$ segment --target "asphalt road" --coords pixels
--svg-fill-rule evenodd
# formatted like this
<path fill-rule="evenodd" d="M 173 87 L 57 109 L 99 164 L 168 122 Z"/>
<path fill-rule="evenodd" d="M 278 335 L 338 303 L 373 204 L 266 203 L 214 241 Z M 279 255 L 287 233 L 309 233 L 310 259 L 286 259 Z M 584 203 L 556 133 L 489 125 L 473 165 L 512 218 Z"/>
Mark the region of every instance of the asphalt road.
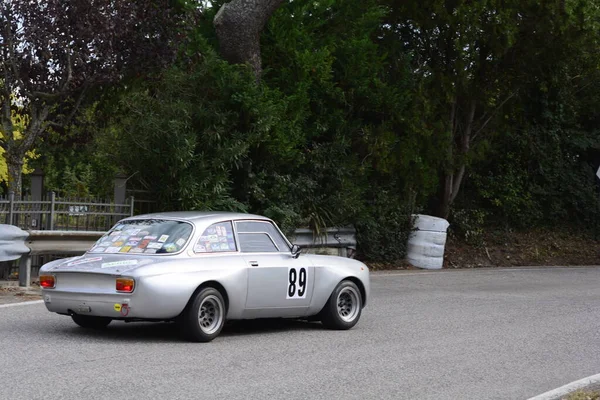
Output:
<path fill-rule="evenodd" d="M 0 399 L 235 399 L 525 399 L 578 379 L 600 372 L 600 268 L 550 268 L 546 269 L 469 270 L 372 275 L 372 298 L 359 323 L 352 331 L 339 332 L 322 330 L 318 323 L 274 321 L 236 325 L 227 328 L 219 338 L 208 344 L 194 344 L 180 341 L 172 324 L 114 323 L 105 332 L 89 332 L 75 326 L 69 318 L 48 313 L 42 304 L 0 308 Z"/>

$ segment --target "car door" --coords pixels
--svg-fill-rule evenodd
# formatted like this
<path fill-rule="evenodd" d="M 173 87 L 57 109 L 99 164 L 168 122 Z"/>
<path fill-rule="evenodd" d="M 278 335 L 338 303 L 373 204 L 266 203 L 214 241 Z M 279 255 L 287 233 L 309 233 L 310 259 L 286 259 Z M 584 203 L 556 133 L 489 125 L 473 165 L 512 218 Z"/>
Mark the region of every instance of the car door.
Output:
<path fill-rule="evenodd" d="M 242 256 L 247 264 L 248 272 L 248 285 L 246 305 L 246 316 L 250 318 L 267 317 L 303 316 L 311 302 L 314 285 L 314 268 L 308 257 L 300 256 L 296 258 L 292 256 L 289 244 L 276 226 L 269 221 L 237 221 L 235 225 Z"/>

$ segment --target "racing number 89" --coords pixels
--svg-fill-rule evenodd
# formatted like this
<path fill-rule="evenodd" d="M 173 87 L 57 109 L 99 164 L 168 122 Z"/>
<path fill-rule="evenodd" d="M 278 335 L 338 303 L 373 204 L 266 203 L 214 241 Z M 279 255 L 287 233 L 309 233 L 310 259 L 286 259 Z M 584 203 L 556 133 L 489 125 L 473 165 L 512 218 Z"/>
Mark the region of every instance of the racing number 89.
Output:
<path fill-rule="evenodd" d="M 288 298 L 300 297 L 304 297 L 306 290 L 306 283 L 307 273 L 305 268 L 300 268 L 299 272 L 294 268 L 290 268 L 289 273 Z"/>

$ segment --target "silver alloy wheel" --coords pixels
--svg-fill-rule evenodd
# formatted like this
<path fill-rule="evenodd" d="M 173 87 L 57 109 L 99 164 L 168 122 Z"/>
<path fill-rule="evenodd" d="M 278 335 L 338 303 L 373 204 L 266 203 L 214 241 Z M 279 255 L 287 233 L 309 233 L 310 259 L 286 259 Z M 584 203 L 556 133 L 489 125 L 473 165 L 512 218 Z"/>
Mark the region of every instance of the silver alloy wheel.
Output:
<path fill-rule="evenodd" d="M 217 331 L 221 325 L 223 318 L 223 306 L 221 301 L 216 295 L 209 295 L 203 299 L 199 309 L 198 317 L 199 321 L 199 326 L 203 333 L 210 335 Z"/>
<path fill-rule="evenodd" d="M 350 286 L 345 286 L 340 292 L 337 297 L 337 306 L 338 314 L 343 321 L 348 322 L 352 322 L 358 316 L 360 309 L 360 296 L 356 289 Z"/>

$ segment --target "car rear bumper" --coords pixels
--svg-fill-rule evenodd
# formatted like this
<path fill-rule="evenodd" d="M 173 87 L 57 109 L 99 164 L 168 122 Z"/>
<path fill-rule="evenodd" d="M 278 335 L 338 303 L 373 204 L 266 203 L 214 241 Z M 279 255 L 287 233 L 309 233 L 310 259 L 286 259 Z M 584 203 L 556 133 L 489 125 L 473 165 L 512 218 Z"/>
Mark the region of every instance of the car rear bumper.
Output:
<path fill-rule="evenodd" d="M 116 318 L 130 318 L 153 319 L 157 316 L 149 315 L 145 307 L 137 307 L 134 294 L 96 294 L 87 292 L 83 293 L 48 290 L 42 290 L 42 296 L 46 307 L 49 311 L 61 314 L 75 314 Z"/>

